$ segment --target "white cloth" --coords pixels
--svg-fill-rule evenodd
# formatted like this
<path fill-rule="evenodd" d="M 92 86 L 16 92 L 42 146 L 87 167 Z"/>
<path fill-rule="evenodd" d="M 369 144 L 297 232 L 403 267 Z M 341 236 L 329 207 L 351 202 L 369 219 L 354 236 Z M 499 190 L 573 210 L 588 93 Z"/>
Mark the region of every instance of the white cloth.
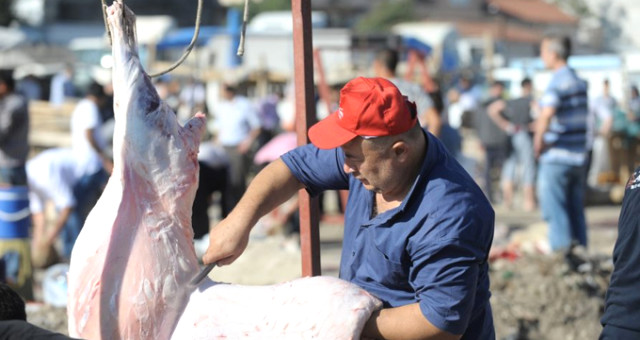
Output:
<path fill-rule="evenodd" d="M 34 213 L 42 212 L 44 206 L 47 201 L 52 201 L 58 210 L 68 207 L 72 207 L 76 204 L 73 192 L 73 186 L 78 178 L 75 175 L 76 164 L 74 155 L 72 149 L 68 148 L 55 148 L 44 151 L 26 163 L 26 168 L 29 190 L 30 210 Z"/>
<path fill-rule="evenodd" d="M 236 96 L 230 101 L 220 101 L 214 110 L 214 121 L 213 126 L 218 136 L 219 142 L 224 146 L 237 146 L 248 137 L 250 132 L 255 129 L 260 128 L 260 121 L 255 107 L 246 97 L 240 96 Z"/>
<path fill-rule="evenodd" d="M 598 96 L 589 103 L 589 109 L 587 119 L 587 150 L 593 149 L 594 139 L 599 133 L 599 129 L 603 122 L 613 117 L 613 113 L 617 104 L 615 99 L 611 97 Z"/>
<path fill-rule="evenodd" d="M 98 107 L 95 103 L 86 98 L 79 101 L 72 114 L 71 121 L 72 149 L 76 158 L 76 175 L 80 177 L 84 175 L 90 175 L 99 171 L 102 166 L 102 159 L 95 149 L 91 145 L 86 135 L 86 130 L 91 130 L 94 138 L 101 150 L 104 149 L 105 143 L 103 136 L 100 132 L 101 128 L 101 120 Z"/>
<path fill-rule="evenodd" d="M 459 102 L 463 112 L 475 112 L 479 105 L 479 96 L 476 95 L 476 92 L 473 88 L 466 91 L 460 93 Z"/>
<path fill-rule="evenodd" d="M 184 124 L 190 119 L 194 116 L 196 107 L 204 104 L 206 98 L 206 94 L 205 87 L 201 84 L 189 84 L 184 87 L 181 91 L 179 97 L 180 102 L 180 106 L 178 110 L 178 121 L 182 124 Z"/>
<path fill-rule="evenodd" d="M 65 83 L 70 82 L 70 77 L 66 73 L 62 72 L 57 74 L 53 76 L 50 86 L 50 95 L 49 100 L 51 105 L 58 106 L 62 105 L 66 98 L 65 93 Z"/>
<path fill-rule="evenodd" d="M 449 104 L 449 105 L 447 109 L 447 116 L 448 122 L 451 127 L 455 129 L 459 129 L 462 125 L 462 117 L 464 112 L 463 107 L 460 103 L 461 102 L 456 102 Z"/>
<path fill-rule="evenodd" d="M 229 160 L 224 148 L 212 142 L 204 142 L 200 144 L 198 156 L 197 155 L 198 161 L 202 162 L 210 167 L 215 168 L 223 168 L 229 164 Z"/>

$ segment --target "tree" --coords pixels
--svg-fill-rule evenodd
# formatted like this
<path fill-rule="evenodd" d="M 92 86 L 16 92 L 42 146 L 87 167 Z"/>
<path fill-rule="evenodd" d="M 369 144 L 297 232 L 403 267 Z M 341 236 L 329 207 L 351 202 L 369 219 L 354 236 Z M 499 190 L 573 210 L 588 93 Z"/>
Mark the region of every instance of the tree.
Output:
<path fill-rule="evenodd" d="M 254 0 L 250 0 L 249 13 L 249 20 L 259 13 L 270 11 L 284 11 L 291 10 L 291 0 L 260 0 L 258 1 Z M 234 6 L 242 12 L 244 10 L 243 6 L 244 2 L 242 2 L 242 5 Z"/>
<path fill-rule="evenodd" d="M 358 21 L 355 26 L 355 30 L 360 33 L 376 33 L 387 32 L 396 23 L 414 20 L 413 5 L 413 0 L 383 0 L 376 5 L 370 12 L 359 20 Z"/>
<path fill-rule="evenodd" d="M 550 2 L 555 5 L 567 11 L 571 14 L 578 17 L 584 18 L 588 18 L 594 16 L 594 15 L 587 3 L 583 0 L 551 0 Z"/>

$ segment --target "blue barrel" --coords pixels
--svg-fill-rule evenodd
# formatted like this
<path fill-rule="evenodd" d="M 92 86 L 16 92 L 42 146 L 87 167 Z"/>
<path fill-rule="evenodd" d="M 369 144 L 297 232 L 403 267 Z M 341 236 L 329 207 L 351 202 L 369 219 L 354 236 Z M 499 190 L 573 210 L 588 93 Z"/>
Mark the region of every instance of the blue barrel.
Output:
<path fill-rule="evenodd" d="M 29 234 L 30 218 L 28 191 L 27 186 L 15 186 L 6 188 L 0 187 L 0 239 L 28 238 Z"/>

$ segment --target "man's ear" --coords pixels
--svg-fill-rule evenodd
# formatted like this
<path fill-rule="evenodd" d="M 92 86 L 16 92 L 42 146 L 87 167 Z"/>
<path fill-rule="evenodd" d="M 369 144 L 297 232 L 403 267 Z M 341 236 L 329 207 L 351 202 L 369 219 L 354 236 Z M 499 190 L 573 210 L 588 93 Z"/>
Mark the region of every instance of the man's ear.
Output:
<path fill-rule="evenodd" d="M 404 141 L 402 140 L 401 140 L 394 142 L 391 148 L 394 155 L 399 158 L 403 159 L 407 157 L 408 157 L 409 152 L 409 148 L 408 144 Z"/>

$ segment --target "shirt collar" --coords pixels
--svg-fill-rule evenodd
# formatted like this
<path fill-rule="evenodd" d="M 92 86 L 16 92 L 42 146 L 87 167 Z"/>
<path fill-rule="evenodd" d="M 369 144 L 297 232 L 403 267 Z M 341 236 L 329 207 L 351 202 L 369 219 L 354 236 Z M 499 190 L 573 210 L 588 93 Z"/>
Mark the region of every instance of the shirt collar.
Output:
<path fill-rule="evenodd" d="M 426 187 L 428 175 L 433 168 L 435 163 L 439 156 L 439 152 L 435 141 L 435 137 L 423 129 L 423 134 L 426 139 L 426 155 L 421 166 L 421 169 L 413 183 L 409 191 L 399 206 L 376 216 L 367 223 L 368 225 L 377 224 L 385 224 L 397 215 L 405 210 L 410 201 L 414 200 L 413 196 L 418 195 L 418 193 L 414 194 L 414 192 L 420 191 Z M 372 199 L 375 200 L 375 194 L 372 192 Z"/>

